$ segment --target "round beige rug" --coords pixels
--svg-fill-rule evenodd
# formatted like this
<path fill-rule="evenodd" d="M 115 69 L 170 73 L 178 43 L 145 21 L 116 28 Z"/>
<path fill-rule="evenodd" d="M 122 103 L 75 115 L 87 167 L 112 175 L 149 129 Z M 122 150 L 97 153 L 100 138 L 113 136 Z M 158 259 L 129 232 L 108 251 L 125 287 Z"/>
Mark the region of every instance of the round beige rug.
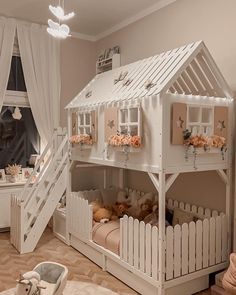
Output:
<path fill-rule="evenodd" d="M 68 281 L 63 293 L 63 295 L 88 295 L 92 294 L 91 295 L 97 294 L 95 295 L 118 295 L 118 293 L 113 292 L 110 290 L 102 287 L 95 284 L 85 282 L 73 281 Z M 0 292 L 0 295 L 14 295 L 15 288 L 13 288 L 2 292 Z"/>

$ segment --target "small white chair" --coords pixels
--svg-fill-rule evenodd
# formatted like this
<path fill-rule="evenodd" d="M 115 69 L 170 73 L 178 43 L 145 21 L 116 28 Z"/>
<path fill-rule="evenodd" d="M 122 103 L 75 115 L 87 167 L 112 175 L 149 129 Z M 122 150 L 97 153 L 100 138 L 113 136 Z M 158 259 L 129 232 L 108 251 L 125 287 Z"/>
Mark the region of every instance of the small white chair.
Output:
<path fill-rule="evenodd" d="M 68 270 L 64 265 L 54 262 L 47 261 L 45 262 L 40 263 L 32 270 L 36 272 L 40 275 L 40 284 L 42 287 L 46 287 L 45 289 L 41 289 L 41 294 L 44 295 L 62 295 L 67 282 Z"/>

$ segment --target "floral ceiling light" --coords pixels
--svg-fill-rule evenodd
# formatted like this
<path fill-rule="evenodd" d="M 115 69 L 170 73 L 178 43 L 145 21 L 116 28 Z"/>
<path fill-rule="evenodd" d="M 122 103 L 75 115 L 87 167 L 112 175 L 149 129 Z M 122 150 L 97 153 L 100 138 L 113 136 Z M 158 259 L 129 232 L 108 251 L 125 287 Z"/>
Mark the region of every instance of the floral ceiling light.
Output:
<path fill-rule="evenodd" d="M 64 39 L 70 36 L 70 29 L 68 25 L 64 24 L 63 24 L 60 22 L 66 21 L 74 17 L 75 13 L 73 12 L 71 12 L 67 14 L 65 14 L 64 7 L 64 0 L 62 0 L 62 7 L 61 5 L 61 1 L 59 0 L 59 4 L 57 7 L 50 5 L 49 4 L 49 9 L 54 16 L 58 19 L 58 22 L 54 22 L 53 20 L 49 19 L 48 22 L 49 27 L 47 28 L 47 32 L 54 37 Z"/>

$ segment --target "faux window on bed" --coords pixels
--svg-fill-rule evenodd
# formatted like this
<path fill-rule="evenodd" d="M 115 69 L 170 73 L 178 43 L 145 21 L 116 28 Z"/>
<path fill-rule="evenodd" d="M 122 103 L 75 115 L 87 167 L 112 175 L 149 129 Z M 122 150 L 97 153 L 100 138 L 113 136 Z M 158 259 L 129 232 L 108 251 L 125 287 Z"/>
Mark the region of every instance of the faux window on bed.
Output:
<path fill-rule="evenodd" d="M 72 113 L 72 133 L 71 142 L 74 143 L 84 144 L 91 145 L 95 142 L 96 142 L 96 112 L 94 111 L 76 112 L 76 111 Z"/>
<path fill-rule="evenodd" d="M 141 146 L 141 110 L 139 106 L 128 106 L 130 107 L 114 108 L 109 108 L 105 109 L 105 138 L 109 145 L 114 146 L 128 146 L 138 148 Z"/>
<path fill-rule="evenodd" d="M 227 142 L 228 128 L 228 106 L 217 106 L 203 105 L 180 103 L 175 102 L 172 106 L 172 144 L 177 145 L 181 145 L 190 143 L 191 145 L 195 145 L 195 147 L 206 145 L 213 142 L 213 146 L 221 147 Z"/>

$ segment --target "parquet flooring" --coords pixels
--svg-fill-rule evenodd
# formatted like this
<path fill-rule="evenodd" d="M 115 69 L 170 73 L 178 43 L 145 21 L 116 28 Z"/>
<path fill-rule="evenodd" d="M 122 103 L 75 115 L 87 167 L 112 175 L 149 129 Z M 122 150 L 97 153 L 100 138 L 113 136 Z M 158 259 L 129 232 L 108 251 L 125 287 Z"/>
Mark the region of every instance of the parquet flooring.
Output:
<path fill-rule="evenodd" d="M 20 255 L 10 243 L 9 238 L 9 233 L 0 233 L 0 292 L 6 290 L 15 286 L 15 280 L 18 278 L 19 274 L 33 269 L 35 265 L 43 261 L 53 261 L 61 263 L 67 266 L 69 270 L 69 280 L 92 282 L 98 284 L 122 295 L 133 295 L 137 293 L 111 275 L 106 272 L 103 272 L 100 267 L 99 267 L 77 251 L 58 240 L 52 233 L 50 229 L 46 229 L 35 251 L 32 253 Z M 199 294 L 204 295 L 210 295 L 210 290 Z"/>

